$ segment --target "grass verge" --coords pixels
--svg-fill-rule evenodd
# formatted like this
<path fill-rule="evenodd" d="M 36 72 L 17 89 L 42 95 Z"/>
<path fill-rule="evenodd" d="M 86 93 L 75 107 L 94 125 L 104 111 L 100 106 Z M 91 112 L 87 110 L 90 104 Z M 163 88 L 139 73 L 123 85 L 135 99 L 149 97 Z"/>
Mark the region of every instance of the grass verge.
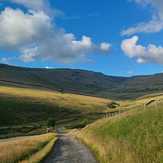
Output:
<path fill-rule="evenodd" d="M 18 162 L 23 163 L 27 162 L 30 163 L 37 163 L 41 161 L 50 151 L 54 144 L 56 140 L 56 138 L 55 134 L 51 133 L 47 134 L 36 136 L 20 137 L 12 139 L 5 140 L 0 142 L 0 147 L 1 151 L 0 156 L 0 163 L 9 163 L 13 162 L 14 163 Z"/>
<path fill-rule="evenodd" d="M 120 116 L 100 120 L 79 131 L 76 133 L 77 137 L 89 146 L 95 154 L 100 163 L 155 163 L 159 163 L 163 162 L 163 106 L 161 102 L 157 108 L 152 106 L 145 109 L 139 108 L 136 110 L 125 113 Z"/>
<path fill-rule="evenodd" d="M 45 147 L 36 153 L 34 154 L 29 158 L 20 162 L 21 163 L 39 163 L 49 154 L 53 147 L 56 141 L 56 139 L 52 139 Z"/>

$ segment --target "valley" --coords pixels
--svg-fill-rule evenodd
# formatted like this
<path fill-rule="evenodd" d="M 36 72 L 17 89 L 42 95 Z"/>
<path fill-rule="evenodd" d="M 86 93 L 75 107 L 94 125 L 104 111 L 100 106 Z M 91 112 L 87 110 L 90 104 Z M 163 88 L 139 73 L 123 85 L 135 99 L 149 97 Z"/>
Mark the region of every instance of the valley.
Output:
<path fill-rule="evenodd" d="M 92 93 L 92 96 L 64 92 L 48 88 L 18 84 L 13 84 L 13 80 L 11 84 L 5 82 L 1 83 L 0 88 L 0 145 L 5 149 L 10 146 L 16 149 L 12 144 L 16 143 L 21 146 L 21 143 L 26 143 L 36 137 L 38 137 L 38 142 L 46 146 L 36 146 L 32 143 L 29 149 L 28 148 L 18 154 L 14 154 L 16 158 L 12 158 L 12 150 L 9 158 L 6 158 L 7 151 L 0 156 L 0 158 L 8 162 L 13 159 L 18 159 L 20 160 L 27 159 L 26 155 L 26 151 L 31 153 L 30 157 L 25 162 L 30 162 L 29 160 L 49 160 L 49 162 L 66 162 L 66 159 L 73 162 L 82 155 L 81 163 L 88 161 L 88 162 L 113 163 L 121 162 L 130 163 L 142 163 L 161 162 L 163 157 L 162 150 L 162 119 L 163 93 L 160 91 L 150 94 L 146 94 L 133 99 L 133 97 L 126 100 L 122 98 L 118 100 L 112 97 L 108 98 L 96 97 Z M 48 133 L 56 135 L 48 137 L 46 143 L 42 142 L 42 137 L 46 137 L 47 129 L 51 120 L 55 122 L 55 128 Z M 72 157 L 65 156 L 65 153 L 72 153 Z M 65 133 L 59 133 L 61 129 Z M 75 148 L 74 152 L 71 151 Z"/>
<path fill-rule="evenodd" d="M 0 163 L 163 163 L 163 0 L 42 0 L 0 0 Z"/>

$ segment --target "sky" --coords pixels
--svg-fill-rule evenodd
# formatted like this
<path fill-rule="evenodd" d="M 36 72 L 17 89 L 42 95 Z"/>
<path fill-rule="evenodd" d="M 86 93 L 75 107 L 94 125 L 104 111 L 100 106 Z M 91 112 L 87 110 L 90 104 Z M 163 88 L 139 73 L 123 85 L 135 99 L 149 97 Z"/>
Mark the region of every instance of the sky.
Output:
<path fill-rule="evenodd" d="M 98 72 L 102 72 L 109 75 L 124 76 L 129 76 L 149 74 L 159 73 L 163 72 L 163 0 L 93 0 L 20 0 L 0 0 L 0 63 L 4 63 L 13 65 L 29 67 L 58 68 L 67 68 L 91 70 Z"/>

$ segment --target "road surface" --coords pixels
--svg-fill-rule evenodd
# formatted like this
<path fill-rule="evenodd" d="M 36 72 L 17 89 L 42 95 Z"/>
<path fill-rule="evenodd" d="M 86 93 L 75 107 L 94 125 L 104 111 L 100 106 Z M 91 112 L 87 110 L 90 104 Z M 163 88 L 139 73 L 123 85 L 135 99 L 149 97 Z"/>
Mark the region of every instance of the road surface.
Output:
<path fill-rule="evenodd" d="M 60 134 L 59 137 L 58 141 L 56 143 L 54 148 L 47 158 L 45 159 L 44 163 L 97 163 L 97 162 L 89 150 L 90 149 L 87 149 L 85 145 L 82 144 L 78 141 L 70 136 L 66 134 Z"/>

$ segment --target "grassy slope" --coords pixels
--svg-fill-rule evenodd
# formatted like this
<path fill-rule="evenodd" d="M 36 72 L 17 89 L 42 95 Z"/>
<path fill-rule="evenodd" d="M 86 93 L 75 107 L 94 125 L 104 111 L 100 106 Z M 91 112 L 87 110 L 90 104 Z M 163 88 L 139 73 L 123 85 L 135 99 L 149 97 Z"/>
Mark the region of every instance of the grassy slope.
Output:
<path fill-rule="evenodd" d="M 105 97 L 115 99 L 133 99 L 145 95 L 152 93 L 157 93 L 163 91 L 163 74 L 159 74 L 143 76 L 125 77 L 118 77 L 103 75 L 105 74 L 95 72 L 82 70 L 72 69 L 43 69 L 27 68 L 17 67 L 0 64 L 0 85 L 7 85 L 23 87 L 57 90 L 58 91 L 72 93 L 88 95 L 92 96 Z"/>
<path fill-rule="evenodd" d="M 30 132 L 36 128 L 40 128 L 40 125 L 45 125 L 47 119 L 51 117 L 56 119 L 58 124 L 65 124 L 72 127 L 80 124 L 87 121 L 92 121 L 102 116 L 101 114 L 106 108 L 108 103 L 110 103 L 110 100 L 103 99 L 99 98 L 85 96 L 70 94 L 66 94 L 55 92 L 49 91 L 45 91 L 30 89 L 12 87 L 0 86 L 0 134 L 15 133 L 19 130 L 18 132 Z M 16 124 L 17 128 L 11 127 L 11 126 L 15 126 Z M 9 128 L 6 127 L 10 126 Z"/>
<path fill-rule="evenodd" d="M 20 162 L 23 163 L 30 162 L 34 162 L 36 163 L 41 161 L 50 151 L 54 144 L 56 140 L 55 134 L 51 133 L 50 134 L 46 134 L 37 136 L 31 136 L 20 138 L 10 139 L 3 142 L 2 140 L 0 143 L 0 147 L 1 151 L 0 156 L 0 163 Z"/>
<path fill-rule="evenodd" d="M 143 104 L 152 99 L 150 98 L 152 97 L 139 100 L 140 101 L 135 101 L 132 106 L 132 102 L 124 104 L 124 106 L 131 105 L 131 109 L 135 105 L 137 109 L 128 112 L 123 114 L 119 117 L 119 116 L 108 119 L 104 119 L 100 120 L 85 128 L 80 132 L 78 133 L 78 137 L 84 141 L 85 143 L 89 145 L 96 154 L 97 158 L 99 159 L 101 163 L 144 163 L 159 163 L 163 162 L 163 104 L 162 102 L 163 96 L 153 98 L 158 100 L 160 100 L 157 105 L 157 109 L 155 104 L 152 104 L 145 109 L 144 110 Z"/>

